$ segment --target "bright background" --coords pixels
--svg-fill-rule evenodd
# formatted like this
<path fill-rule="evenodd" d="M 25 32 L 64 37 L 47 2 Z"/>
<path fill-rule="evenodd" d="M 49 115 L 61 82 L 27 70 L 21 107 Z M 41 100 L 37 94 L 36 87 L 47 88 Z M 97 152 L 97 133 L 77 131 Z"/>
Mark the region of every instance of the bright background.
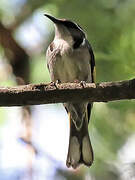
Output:
<path fill-rule="evenodd" d="M 94 151 L 95 157 L 94 164 L 89 168 L 82 166 L 77 170 L 67 169 L 65 165 L 68 147 L 69 129 L 68 117 L 62 105 L 58 104 L 34 106 L 31 107 L 30 114 L 28 109 L 23 109 L 20 107 L 0 108 L 0 180 L 80 180 L 135 180 L 135 101 L 119 101 L 119 102 L 103 103 L 95 103 L 93 109 L 89 130 Z M 71 19 L 75 21 L 83 27 L 87 33 L 87 36 L 93 48 L 96 58 L 97 82 L 106 81 L 112 81 L 130 79 L 135 76 L 135 0 L 115 0 L 111 1 L 105 0 L 64 0 L 46 1 L 40 0 L 36 1 L 30 0 L 0 0 L 0 86 L 12 86 L 17 85 L 16 76 L 20 76 L 27 82 L 33 83 L 50 82 L 49 74 L 46 66 L 45 53 L 49 43 L 53 38 L 53 33 L 54 29 L 53 24 L 42 14 L 48 13 L 57 17 Z M 10 42 L 11 37 L 23 51 L 24 59 L 15 58 L 18 52 Z M 9 32 L 8 36 L 5 32 Z"/>

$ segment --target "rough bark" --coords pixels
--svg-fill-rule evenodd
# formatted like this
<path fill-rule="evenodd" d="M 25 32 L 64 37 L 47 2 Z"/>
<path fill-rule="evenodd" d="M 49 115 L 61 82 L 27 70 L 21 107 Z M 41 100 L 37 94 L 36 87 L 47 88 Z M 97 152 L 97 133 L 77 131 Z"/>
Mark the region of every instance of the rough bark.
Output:
<path fill-rule="evenodd" d="M 120 100 L 133 99 L 135 99 L 135 79 L 130 80 L 115 82 L 105 82 L 97 84 L 91 83 L 87 83 L 83 85 L 80 83 L 70 83 L 56 84 L 52 83 L 48 84 L 31 84 L 22 86 L 14 87 L 1 87 L 0 90 L 0 106 L 16 106 L 33 105 L 46 104 L 53 103 L 74 102 L 90 101 L 91 102 L 104 102 Z"/>

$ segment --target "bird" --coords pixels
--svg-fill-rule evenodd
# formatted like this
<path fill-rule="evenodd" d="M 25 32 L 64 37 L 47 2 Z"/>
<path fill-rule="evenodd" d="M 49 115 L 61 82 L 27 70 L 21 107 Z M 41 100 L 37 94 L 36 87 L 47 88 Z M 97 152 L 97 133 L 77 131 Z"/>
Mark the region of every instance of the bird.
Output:
<path fill-rule="evenodd" d="M 74 22 L 70 20 L 66 19 L 60 19 L 48 14 L 43 14 L 48 18 L 54 23 L 55 33 L 54 38 L 47 49 L 46 54 L 47 66 L 49 70 L 51 81 L 55 83 L 58 82 L 62 83 L 73 82 L 79 82 L 84 84 L 87 83 L 95 83 L 95 59 L 93 51 L 91 46 L 87 39 L 86 35 L 84 31 L 81 26 Z M 70 131 L 69 140 L 69 144 L 67 157 L 66 164 L 68 168 L 71 167 L 74 169 L 78 168 L 82 164 L 83 164 L 89 167 L 91 166 L 94 160 L 93 148 L 92 147 L 88 130 L 88 126 L 90 119 L 93 103 L 89 102 L 75 103 L 68 102 L 63 104 L 66 110 L 69 117 Z"/>

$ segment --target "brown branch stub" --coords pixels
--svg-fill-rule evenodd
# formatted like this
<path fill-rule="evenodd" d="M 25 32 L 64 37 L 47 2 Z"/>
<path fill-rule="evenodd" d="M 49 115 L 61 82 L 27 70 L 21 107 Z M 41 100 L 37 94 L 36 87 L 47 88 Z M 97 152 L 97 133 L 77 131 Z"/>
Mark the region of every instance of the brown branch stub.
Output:
<path fill-rule="evenodd" d="M 51 83 L 49 84 L 31 84 L 22 86 L 12 87 L 0 87 L 0 106 L 16 106 L 33 105 L 46 104 L 53 103 L 74 102 L 88 101 L 91 102 L 104 102 L 120 100 L 133 99 L 135 99 L 135 79 L 130 80 L 115 82 L 105 82 L 97 84 L 91 83 L 86 83 L 86 86 L 84 87 L 79 83 L 67 83 L 57 84 L 57 87 Z"/>

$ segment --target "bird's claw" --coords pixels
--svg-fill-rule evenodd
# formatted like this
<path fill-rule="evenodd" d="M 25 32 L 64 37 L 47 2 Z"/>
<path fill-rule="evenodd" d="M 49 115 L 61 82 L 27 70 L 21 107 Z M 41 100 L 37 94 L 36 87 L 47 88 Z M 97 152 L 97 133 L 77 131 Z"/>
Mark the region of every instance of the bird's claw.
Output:
<path fill-rule="evenodd" d="M 56 80 L 56 82 L 53 82 L 49 83 L 53 86 L 55 86 L 56 90 L 58 88 L 58 84 L 62 83 L 61 82 L 60 80 Z"/>
<path fill-rule="evenodd" d="M 80 84 L 84 89 L 86 85 L 86 82 L 85 81 L 81 81 Z"/>
<path fill-rule="evenodd" d="M 62 82 L 59 80 L 60 79 L 56 80 L 56 84 L 60 84 Z"/>

